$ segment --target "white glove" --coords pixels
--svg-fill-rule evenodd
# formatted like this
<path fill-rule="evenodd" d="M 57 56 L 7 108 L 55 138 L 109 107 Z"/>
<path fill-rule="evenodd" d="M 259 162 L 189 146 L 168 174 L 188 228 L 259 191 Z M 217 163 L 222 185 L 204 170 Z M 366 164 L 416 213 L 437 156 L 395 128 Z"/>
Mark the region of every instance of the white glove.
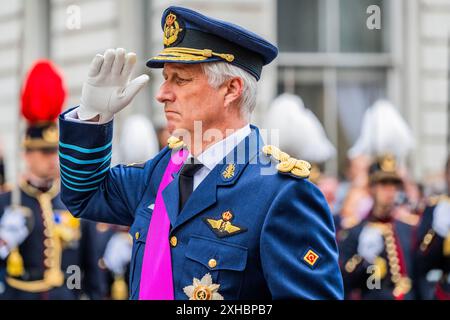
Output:
<path fill-rule="evenodd" d="M 440 236 L 443 238 L 447 237 L 450 231 L 450 202 L 446 201 L 441 201 L 436 207 L 433 213 L 433 217 L 432 226 L 433 230 Z"/>
<path fill-rule="evenodd" d="M 79 119 L 84 120 L 89 120 L 100 115 L 99 123 L 105 123 L 113 119 L 114 114 L 120 111 L 128 105 L 136 95 L 146 84 L 149 80 L 148 75 L 142 75 L 130 82 L 131 75 L 137 60 L 135 52 L 126 54 L 125 49 L 120 48 L 116 50 L 112 49 L 107 49 L 104 55 L 97 54 L 91 63 L 87 81 L 83 84 L 81 102 L 80 106 L 77 111 Z"/>
<path fill-rule="evenodd" d="M 27 237 L 29 235 L 29 231 L 26 224 L 26 219 L 24 213 L 18 208 L 7 207 L 5 210 L 3 215 L 0 220 L 0 239 L 4 241 L 9 249 L 13 249 L 20 245 Z"/>
<path fill-rule="evenodd" d="M 128 233 L 124 233 L 120 232 L 113 235 L 107 244 L 103 258 L 105 263 L 106 267 L 116 275 L 122 275 L 125 273 L 127 264 L 131 261 L 132 247 L 132 241 L 131 237 Z"/>
<path fill-rule="evenodd" d="M 374 227 L 370 226 L 365 226 L 359 236 L 358 249 L 357 247 L 358 254 L 370 263 L 373 263 L 376 257 L 380 255 L 384 248 L 384 244 L 383 237 L 380 230 Z"/>

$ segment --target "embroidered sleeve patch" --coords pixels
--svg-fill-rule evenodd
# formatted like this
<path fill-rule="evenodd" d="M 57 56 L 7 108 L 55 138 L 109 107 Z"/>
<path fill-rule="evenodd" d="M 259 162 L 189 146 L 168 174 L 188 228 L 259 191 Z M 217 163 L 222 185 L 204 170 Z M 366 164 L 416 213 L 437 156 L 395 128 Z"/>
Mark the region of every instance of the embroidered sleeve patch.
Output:
<path fill-rule="evenodd" d="M 309 267 L 314 268 L 316 265 L 320 257 L 318 254 L 311 249 L 309 249 L 306 253 L 303 258 L 303 260 Z"/>

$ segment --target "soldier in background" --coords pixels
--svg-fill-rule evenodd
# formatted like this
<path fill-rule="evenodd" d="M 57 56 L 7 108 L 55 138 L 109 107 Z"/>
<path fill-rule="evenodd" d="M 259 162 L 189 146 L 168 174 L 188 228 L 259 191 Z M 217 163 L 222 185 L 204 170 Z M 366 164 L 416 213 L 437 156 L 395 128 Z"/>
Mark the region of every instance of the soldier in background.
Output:
<path fill-rule="evenodd" d="M 311 172 L 310 181 L 317 184 L 321 176 L 321 169 L 326 161 L 332 158 L 336 155 L 336 149 L 328 139 L 322 125 L 313 112 L 305 107 L 303 100 L 299 96 L 287 93 L 283 93 L 273 101 L 266 115 L 264 123 L 264 128 L 270 130 L 278 130 L 279 134 L 279 141 L 273 141 L 273 143 L 278 143 L 278 147 L 293 157 L 301 158 L 311 163 L 312 167 Z M 268 137 L 272 138 L 270 132 Z"/>
<path fill-rule="evenodd" d="M 95 299 L 100 298 L 99 285 L 99 269 L 96 262 L 96 247 L 92 245 L 96 240 L 95 224 L 74 218 L 64 206 L 59 196 L 58 161 L 58 131 L 55 120 L 61 111 L 66 95 L 62 77 L 50 61 L 38 61 L 29 73 L 22 92 L 22 114 L 28 122 L 25 136 L 23 142 L 26 171 L 19 182 L 20 194 L 20 201 L 16 204 L 11 191 L 0 195 L 0 266 L 3 286 L 0 299 L 20 300 L 25 299 L 78 299 L 84 297 Z"/>
<path fill-rule="evenodd" d="M 101 282 L 103 295 L 102 299 L 111 300 L 127 300 L 129 291 L 129 272 L 132 244 L 132 239 L 128 232 L 130 228 L 123 226 L 101 223 L 97 223 L 97 230 L 100 234 L 98 238 L 97 244 L 99 248 L 99 257 L 98 264 L 101 270 Z"/>
<path fill-rule="evenodd" d="M 418 289 L 418 297 L 422 299 L 429 299 L 450 300 L 450 155 L 447 161 L 445 173 L 447 188 L 447 194 L 430 199 L 427 208 L 425 209 L 416 232 L 415 253 L 416 281 Z M 431 287 L 427 279 L 427 274 L 433 270 L 439 270 L 440 276 L 436 284 Z"/>
<path fill-rule="evenodd" d="M 279 147 L 291 156 L 301 158 L 311 163 L 311 174 L 309 180 L 318 186 L 324 195 L 327 202 L 334 216 L 335 225 L 339 225 L 339 216 L 335 214 L 336 194 L 338 187 L 338 180 L 334 177 L 323 174 L 323 169 L 325 162 L 333 158 L 336 154 L 336 149 L 329 140 L 322 125 L 312 111 L 306 108 L 303 101 L 300 96 L 288 93 L 283 93 L 273 101 L 266 115 L 264 123 L 264 127 L 269 130 L 277 130 L 279 141 L 274 141 L 279 144 Z M 275 132 L 269 132 L 268 137 L 273 138 Z"/>
<path fill-rule="evenodd" d="M 355 143 L 348 152 L 350 175 L 351 184 L 344 190 L 339 190 L 338 195 L 338 208 L 343 228 L 349 228 L 355 225 L 367 217 L 373 205 L 368 180 L 367 173 L 372 159 L 388 154 L 390 154 L 394 156 L 399 166 L 398 174 L 403 178 L 407 175 L 407 171 L 400 169 L 405 167 L 406 160 L 409 153 L 414 147 L 415 142 L 412 132 L 407 123 L 392 103 L 386 100 L 378 100 L 369 108 L 366 111 L 363 118 L 360 135 Z M 403 181 L 406 190 L 409 190 L 408 185 Z M 404 189 L 398 195 L 405 195 Z"/>
<path fill-rule="evenodd" d="M 410 248 L 413 226 L 394 217 L 397 196 L 403 185 L 402 179 L 398 174 L 395 160 L 393 156 L 385 156 L 380 158 L 370 167 L 369 174 L 370 192 L 373 198 L 373 207 L 366 218 L 360 223 L 354 227 L 340 232 L 340 261 L 347 298 L 356 297 L 363 299 L 401 300 L 414 298 L 412 283 L 412 259 Z"/>

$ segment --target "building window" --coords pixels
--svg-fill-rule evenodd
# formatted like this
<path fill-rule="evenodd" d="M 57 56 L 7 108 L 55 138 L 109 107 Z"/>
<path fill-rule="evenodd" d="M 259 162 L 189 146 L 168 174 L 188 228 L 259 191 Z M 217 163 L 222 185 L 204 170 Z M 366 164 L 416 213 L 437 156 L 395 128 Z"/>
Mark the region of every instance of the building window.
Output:
<path fill-rule="evenodd" d="M 360 131 L 360 124 L 365 110 L 379 98 L 389 98 L 390 73 L 394 68 L 391 49 L 392 36 L 389 30 L 390 23 L 389 18 L 392 8 L 387 0 L 278 0 L 278 27 L 277 32 L 280 51 L 278 79 L 278 93 L 289 92 L 300 95 L 306 106 L 316 114 L 324 126 L 329 138 L 337 148 L 338 156 L 326 163 L 326 171 L 331 174 L 344 174 L 347 151 L 357 139 Z M 367 8 L 371 5 L 378 5 L 381 10 L 381 30 L 368 30 L 366 23 L 368 17 Z"/>

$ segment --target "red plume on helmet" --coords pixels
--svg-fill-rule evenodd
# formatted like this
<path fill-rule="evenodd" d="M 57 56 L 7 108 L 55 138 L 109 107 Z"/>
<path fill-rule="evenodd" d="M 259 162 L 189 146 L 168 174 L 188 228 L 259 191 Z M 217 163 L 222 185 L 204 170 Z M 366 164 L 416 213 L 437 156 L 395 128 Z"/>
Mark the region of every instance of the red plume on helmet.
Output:
<path fill-rule="evenodd" d="M 66 90 L 62 76 L 53 63 L 47 60 L 39 60 L 34 65 L 29 72 L 22 89 L 21 104 L 21 110 L 23 117 L 28 121 L 26 132 L 23 141 L 23 146 L 28 150 L 56 150 L 58 147 L 58 129 L 56 124 L 56 120 L 61 112 L 66 96 Z"/>
<path fill-rule="evenodd" d="M 34 65 L 29 72 L 27 76 L 22 89 L 21 102 L 21 112 L 25 119 L 31 124 L 45 122 L 54 122 L 61 112 L 66 96 L 66 92 L 63 77 L 52 62 L 47 60 L 39 60 Z"/>

